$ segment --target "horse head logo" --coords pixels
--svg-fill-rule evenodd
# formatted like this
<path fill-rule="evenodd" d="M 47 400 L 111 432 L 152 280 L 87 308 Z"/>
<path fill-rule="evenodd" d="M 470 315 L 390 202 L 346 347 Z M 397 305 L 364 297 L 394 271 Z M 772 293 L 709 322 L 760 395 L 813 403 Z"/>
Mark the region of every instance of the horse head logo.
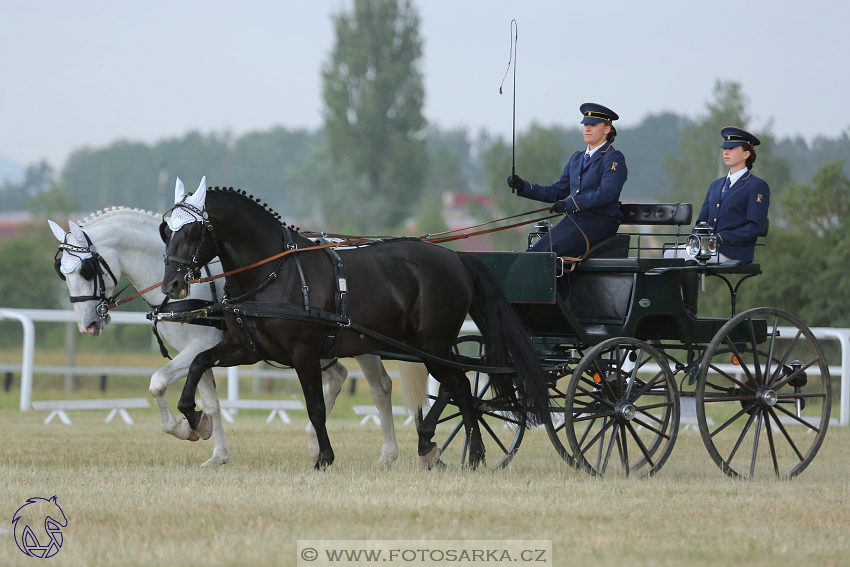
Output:
<path fill-rule="evenodd" d="M 68 523 L 64 513 L 56 501 L 58 496 L 47 499 L 37 497 L 28 499 L 25 504 L 18 509 L 13 516 L 14 535 L 17 546 L 27 556 L 39 558 L 48 558 L 54 556 L 60 550 L 64 540 L 61 529 L 67 527 Z"/>

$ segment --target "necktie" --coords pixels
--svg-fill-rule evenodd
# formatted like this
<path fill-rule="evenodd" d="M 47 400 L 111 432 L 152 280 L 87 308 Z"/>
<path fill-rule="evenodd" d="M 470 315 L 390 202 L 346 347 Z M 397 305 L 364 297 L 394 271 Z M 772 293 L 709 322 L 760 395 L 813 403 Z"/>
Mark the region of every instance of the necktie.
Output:
<path fill-rule="evenodd" d="M 725 183 L 721 192 L 720 198 L 722 202 L 722 200 L 725 195 L 730 187 L 730 178 L 727 176 Z"/>
<path fill-rule="evenodd" d="M 583 165 L 585 165 L 588 163 L 590 156 L 590 154 L 586 152 L 584 155 L 584 158 Z"/>

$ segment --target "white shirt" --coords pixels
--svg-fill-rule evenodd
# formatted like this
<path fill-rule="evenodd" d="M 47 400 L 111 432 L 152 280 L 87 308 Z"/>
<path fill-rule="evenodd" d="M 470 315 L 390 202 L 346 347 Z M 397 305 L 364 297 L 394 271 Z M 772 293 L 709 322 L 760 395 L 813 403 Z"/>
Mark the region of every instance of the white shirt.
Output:
<path fill-rule="evenodd" d="M 727 178 L 729 178 L 730 182 L 730 187 L 732 186 L 742 177 L 749 171 L 746 167 L 733 174 L 731 172 L 727 174 Z"/>
<path fill-rule="evenodd" d="M 594 153 L 602 147 L 602 145 L 605 145 L 605 142 L 604 142 L 591 150 L 588 145 L 585 154 L 589 156 L 588 159 L 594 155 Z"/>

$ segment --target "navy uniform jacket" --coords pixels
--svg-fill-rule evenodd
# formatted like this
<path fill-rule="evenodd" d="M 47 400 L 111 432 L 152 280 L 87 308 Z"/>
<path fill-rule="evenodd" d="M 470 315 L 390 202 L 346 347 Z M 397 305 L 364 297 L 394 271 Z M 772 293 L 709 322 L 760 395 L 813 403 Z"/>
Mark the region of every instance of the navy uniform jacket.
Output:
<path fill-rule="evenodd" d="M 525 182 L 523 190 L 518 194 L 529 199 L 550 203 L 565 199 L 568 212 L 584 212 L 588 211 L 609 216 L 622 223 L 623 217 L 619 209 L 620 193 L 627 178 L 627 169 L 624 156 L 621 152 L 613 148 L 609 142 L 605 142 L 590 158 L 587 165 L 583 167 L 584 151 L 577 152 L 572 155 L 560 179 L 554 184 L 546 186 Z"/>
<path fill-rule="evenodd" d="M 707 194 L 696 222 L 707 222 L 718 237 L 719 251 L 727 257 L 745 262 L 752 262 L 754 257 L 754 243 L 765 228 L 770 198 L 770 189 L 765 181 L 748 172 L 731 187 L 721 201 L 720 194 L 726 180 L 725 176 L 711 183 Z"/>

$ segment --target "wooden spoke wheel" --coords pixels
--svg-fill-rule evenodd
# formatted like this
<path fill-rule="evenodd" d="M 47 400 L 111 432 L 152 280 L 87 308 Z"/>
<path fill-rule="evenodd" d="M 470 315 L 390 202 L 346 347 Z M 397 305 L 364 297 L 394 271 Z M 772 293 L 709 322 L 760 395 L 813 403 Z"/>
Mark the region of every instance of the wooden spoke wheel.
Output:
<path fill-rule="evenodd" d="M 769 478 L 789 479 L 801 473 L 815 457 L 826 435 L 831 407 L 831 392 L 828 366 L 823 353 L 812 332 L 799 319 L 788 313 L 774 308 L 755 308 L 733 317 L 718 331 L 703 355 L 695 394 L 698 423 L 703 442 L 715 463 L 729 476 L 748 479 Z"/>
<path fill-rule="evenodd" d="M 495 398 L 487 375 L 480 372 L 468 372 L 478 422 L 486 452 L 485 461 L 487 468 L 493 470 L 500 469 L 508 465 L 518 450 L 524 435 L 525 424 L 518 421 L 505 411 L 505 403 Z M 468 465 L 468 438 L 466 434 L 464 420 L 454 400 L 442 398 L 446 405 L 438 421 L 436 442 L 440 445 L 441 453 L 440 461 L 447 466 L 462 468 Z M 476 352 L 466 355 L 484 365 L 484 345 L 482 336 L 463 336 L 458 339 L 455 349 L 468 349 L 471 345 Z M 440 409 L 440 396 L 431 396 L 433 409 Z M 445 434 L 444 441 L 440 444 L 440 437 Z"/>
<path fill-rule="evenodd" d="M 565 396 L 565 431 L 573 457 L 579 467 L 594 475 L 651 476 L 660 470 L 672 451 L 678 433 L 679 417 L 679 399 L 675 381 L 664 356 L 647 343 L 633 338 L 613 338 L 600 343 L 587 352 L 575 369 Z"/>

